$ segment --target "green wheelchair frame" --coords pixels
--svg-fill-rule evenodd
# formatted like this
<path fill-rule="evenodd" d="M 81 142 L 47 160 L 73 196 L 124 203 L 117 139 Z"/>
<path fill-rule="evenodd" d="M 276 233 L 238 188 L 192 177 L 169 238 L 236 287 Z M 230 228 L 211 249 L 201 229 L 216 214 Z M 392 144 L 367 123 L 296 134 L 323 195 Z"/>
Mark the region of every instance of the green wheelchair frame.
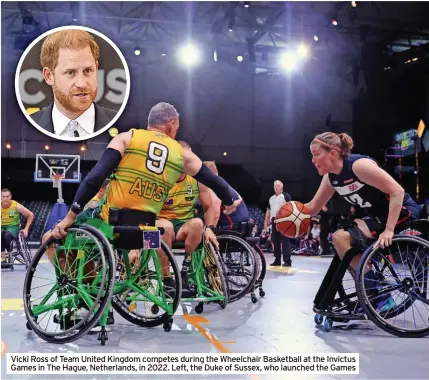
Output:
<path fill-rule="evenodd" d="M 180 298 L 185 302 L 199 302 L 194 311 L 199 314 L 203 312 L 204 303 L 218 302 L 222 309 L 226 307 L 230 298 L 228 282 L 226 278 L 226 269 L 223 262 L 213 246 L 210 242 L 206 242 L 204 233 L 202 237 L 202 242 L 192 254 L 190 268 L 187 274 L 187 280 L 190 286 L 195 288 L 196 297 L 186 298 Z"/>
<path fill-rule="evenodd" d="M 106 327 L 110 305 L 124 317 L 133 323 L 147 327 L 153 327 L 162 324 L 165 331 L 170 331 L 173 323 L 173 316 L 180 302 L 181 288 L 181 280 L 177 264 L 171 252 L 162 244 L 163 251 L 167 256 L 173 268 L 176 289 L 174 297 L 167 299 L 164 289 L 160 259 L 156 249 L 142 249 L 139 262 L 138 268 L 132 273 L 127 249 L 119 249 L 123 259 L 124 281 L 118 281 L 115 275 L 117 271 L 117 257 L 113 249 L 118 236 L 116 228 L 97 218 L 81 218 L 69 230 L 67 236 L 55 246 L 55 270 L 56 280 L 54 285 L 38 305 L 32 305 L 30 287 L 38 263 L 48 247 L 54 242 L 46 242 L 42 245 L 34 256 L 26 276 L 24 286 L 24 307 L 27 319 L 27 328 L 34 331 L 44 340 L 54 343 L 64 343 L 74 341 L 87 332 L 100 321 L 101 330 L 98 339 L 104 346 L 107 339 Z M 38 316 L 47 312 L 57 310 L 61 313 L 66 308 L 71 309 L 80 307 L 88 309 L 93 316 L 80 322 L 75 326 L 60 333 L 51 333 L 41 329 L 37 323 Z M 160 308 L 166 312 L 152 321 L 138 320 L 124 310 L 123 306 L 126 302 L 128 307 L 138 301 L 153 303 L 151 310 L 156 315 Z M 65 273 L 59 268 L 58 253 L 67 250 L 77 252 L 76 258 L 78 263 L 74 270 L 74 274 Z M 85 276 L 84 272 L 87 262 L 101 261 L 102 269 L 95 275 L 90 284 L 84 282 Z M 144 274 L 152 274 L 145 289 L 140 283 Z M 155 231 L 157 227 L 130 227 L 142 231 Z M 53 296 L 56 291 L 58 296 L 58 301 L 50 305 L 45 304 Z M 153 279 L 158 286 L 154 294 L 150 292 Z M 148 266 L 152 259 L 155 265 L 155 271 L 149 271 Z M 85 234 L 91 239 L 82 238 L 81 234 Z M 123 293 L 127 293 L 126 297 L 119 298 Z M 59 324 L 65 327 L 60 318 Z M 134 293 L 130 296 L 130 290 Z"/>

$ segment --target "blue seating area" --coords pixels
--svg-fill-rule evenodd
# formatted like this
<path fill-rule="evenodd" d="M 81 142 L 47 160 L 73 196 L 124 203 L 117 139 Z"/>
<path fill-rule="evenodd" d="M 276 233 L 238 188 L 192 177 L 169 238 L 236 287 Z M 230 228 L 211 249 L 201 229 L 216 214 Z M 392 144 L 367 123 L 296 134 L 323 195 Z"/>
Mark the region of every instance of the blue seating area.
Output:
<path fill-rule="evenodd" d="M 24 201 L 20 203 L 34 213 L 34 219 L 29 231 L 29 235 L 27 239 L 30 248 L 37 247 L 40 243 L 53 207 L 54 203 L 46 201 Z M 21 217 L 21 226 L 24 226 L 26 222 L 26 218 Z"/>

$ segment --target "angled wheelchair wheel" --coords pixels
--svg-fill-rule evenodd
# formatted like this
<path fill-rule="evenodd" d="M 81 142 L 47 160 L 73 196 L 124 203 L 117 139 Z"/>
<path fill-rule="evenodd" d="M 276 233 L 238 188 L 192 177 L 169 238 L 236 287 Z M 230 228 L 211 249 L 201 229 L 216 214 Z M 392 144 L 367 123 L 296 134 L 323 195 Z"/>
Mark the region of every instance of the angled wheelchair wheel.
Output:
<path fill-rule="evenodd" d="M 359 299 L 369 318 L 379 327 L 390 334 L 400 337 L 421 337 L 429 335 L 429 295 L 428 291 L 429 261 L 429 242 L 416 236 L 395 235 L 393 239 L 392 245 L 384 249 L 370 247 L 362 256 L 357 269 L 357 291 Z"/>
<path fill-rule="evenodd" d="M 26 268 L 27 269 L 31 262 L 32 258 L 31 251 L 28 246 L 25 236 L 21 233 L 19 233 L 18 238 L 18 249 L 21 256 L 25 264 Z"/>
<path fill-rule="evenodd" d="M 266 274 L 266 268 L 267 268 L 265 255 L 259 245 L 255 245 L 252 247 L 255 253 L 259 267 L 259 275 L 255 283 L 255 289 L 259 289 L 259 295 L 262 297 L 266 296 L 265 295 L 265 291 L 263 289 L 263 282 L 265 278 Z"/>
<path fill-rule="evenodd" d="M 250 245 L 243 239 L 233 235 L 224 234 L 216 236 L 219 243 L 219 254 L 226 269 L 225 276 L 228 282 L 230 297 L 230 302 L 237 301 L 252 290 L 259 275 L 258 260 L 254 251 Z"/>
<path fill-rule="evenodd" d="M 114 269 L 114 259 L 112 250 L 107 241 L 95 228 L 88 226 L 72 226 L 64 239 L 47 241 L 38 249 L 27 272 L 24 283 L 24 308 L 27 320 L 27 328 L 34 331 L 38 336 L 50 343 L 65 343 L 74 341 L 85 334 L 99 321 L 110 301 L 113 289 Z M 44 263 L 45 254 L 50 255 L 54 262 Z"/>
<path fill-rule="evenodd" d="M 153 249 L 140 251 L 140 258 L 133 263 L 129 263 L 129 259 L 128 252 L 122 252 L 119 256 L 119 260 L 117 269 L 118 273 L 116 284 L 121 286 L 123 290 L 112 298 L 112 306 L 124 319 L 136 325 L 144 327 L 154 327 L 164 324 L 164 328 L 167 332 L 171 328 L 172 318 L 179 305 L 182 291 L 181 277 L 179 267 L 171 251 L 166 244 L 162 241 L 163 256 L 158 255 L 157 251 Z"/>
<path fill-rule="evenodd" d="M 223 262 L 220 258 L 218 253 L 211 243 L 209 242 L 205 244 L 203 264 L 205 271 L 206 283 L 208 283 L 209 287 L 218 294 L 222 295 L 223 299 L 221 301 L 217 301 L 223 310 L 226 307 L 230 299 L 229 283 L 226 277 L 227 269 Z"/>

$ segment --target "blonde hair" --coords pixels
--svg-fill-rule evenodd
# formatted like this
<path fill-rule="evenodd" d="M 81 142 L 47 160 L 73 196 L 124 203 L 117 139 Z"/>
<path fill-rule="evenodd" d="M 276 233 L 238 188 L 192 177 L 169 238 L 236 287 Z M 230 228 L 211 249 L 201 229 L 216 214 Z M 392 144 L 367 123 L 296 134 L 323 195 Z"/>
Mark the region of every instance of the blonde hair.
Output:
<path fill-rule="evenodd" d="M 59 52 L 60 48 L 76 50 L 83 49 L 89 46 L 95 61 L 97 62 L 99 58 L 99 47 L 93 36 L 89 33 L 82 30 L 73 29 L 71 30 L 65 30 L 56 32 L 48 36 L 44 41 L 41 48 L 40 59 L 41 66 L 54 70 L 58 63 Z"/>
<path fill-rule="evenodd" d="M 311 143 L 311 145 L 315 144 L 319 144 L 321 148 L 327 151 L 334 150 L 338 151 L 341 157 L 345 157 L 349 155 L 354 145 L 353 140 L 348 134 L 344 133 L 337 134 L 332 132 L 326 132 L 316 136 Z"/>

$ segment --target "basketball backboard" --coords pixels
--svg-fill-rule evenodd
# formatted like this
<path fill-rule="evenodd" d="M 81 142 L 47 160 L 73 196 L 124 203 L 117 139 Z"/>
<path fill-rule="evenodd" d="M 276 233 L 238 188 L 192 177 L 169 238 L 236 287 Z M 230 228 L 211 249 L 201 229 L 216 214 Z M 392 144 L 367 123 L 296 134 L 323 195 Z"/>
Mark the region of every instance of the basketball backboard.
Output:
<path fill-rule="evenodd" d="M 61 182 L 66 183 L 80 183 L 81 179 L 80 164 L 80 156 L 78 155 L 45 154 L 36 154 L 36 165 L 34 175 L 34 182 L 53 182 L 53 175 L 62 175 Z"/>

